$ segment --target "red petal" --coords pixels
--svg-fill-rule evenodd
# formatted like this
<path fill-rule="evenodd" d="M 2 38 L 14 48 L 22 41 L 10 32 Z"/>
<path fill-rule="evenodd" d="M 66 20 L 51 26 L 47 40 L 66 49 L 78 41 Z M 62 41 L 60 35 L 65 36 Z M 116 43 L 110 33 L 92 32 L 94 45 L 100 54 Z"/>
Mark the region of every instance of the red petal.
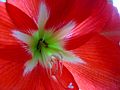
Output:
<path fill-rule="evenodd" d="M 68 38 L 66 38 L 65 41 L 64 48 L 67 50 L 72 50 L 77 48 L 82 45 L 84 45 L 84 43 L 86 43 L 93 35 L 94 37 L 94 33 L 91 33 L 77 37 L 72 38 L 74 37 L 70 38 L 72 37 Z"/>
<path fill-rule="evenodd" d="M 12 45 L 18 45 L 18 41 L 13 37 L 11 31 L 10 33 L 9 29 L 6 29 L 0 28 L 0 49 L 7 46 Z"/>
<path fill-rule="evenodd" d="M 38 89 L 43 90 L 51 90 L 50 87 L 51 89 L 50 85 L 51 87 L 50 82 L 50 80 L 45 72 L 46 71 L 42 71 L 43 69 L 38 67 L 37 66 L 34 70 L 27 75 L 25 76 L 21 75 L 21 77 L 19 81 L 15 86 L 16 89 L 23 90 L 40 90 Z M 47 85 L 49 82 L 49 86 Z M 43 80 L 44 78 L 44 82 Z"/>
<path fill-rule="evenodd" d="M 110 15 L 111 16 L 109 20 L 106 24 L 106 25 L 103 30 L 102 34 L 107 37 L 107 38 L 111 40 L 117 44 L 120 42 L 120 33 L 119 35 L 120 31 L 120 15 L 115 7 L 113 7 L 113 5 L 108 6 L 111 8 L 108 8 L 112 10 L 112 11 Z"/>
<path fill-rule="evenodd" d="M 49 83 L 49 78 L 45 77 L 44 78 L 44 73 L 39 73 L 38 69 L 37 68 L 28 75 L 27 76 L 23 76 L 23 70 L 24 64 L 22 63 L 10 62 L 5 60 L 4 62 L 4 60 L 0 60 L 0 89 L 3 90 L 40 90 L 38 89 L 43 90 L 53 90 L 49 88 L 46 88 L 48 83 L 47 82 L 45 87 L 45 83 L 44 84 L 42 83 L 46 81 L 44 81 L 42 82 L 40 77 L 41 77 L 45 80 L 46 78 Z"/>
<path fill-rule="evenodd" d="M 35 23 L 32 19 L 33 18 L 31 18 L 26 14 L 18 8 L 17 7 L 12 5 L 13 4 L 6 3 L 6 8 L 9 15 L 13 22 L 17 27 L 18 28 L 23 32 L 24 32 L 28 33 L 29 32 L 25 30 L 37 30 L 37 27 Z"/>
<path fill-rule="evenodd" d="M 46 69 L 44 69 L 41 67 L 37 66 L 32 72 L 25 76 L 23 76 L 24 63 L 13 62 L 5 60 L 0 59 L 0 90 L 56 90 L 56 88 L 58 88 L 57 90 L 64 90 L 60 85 L 56 85 L 59 84 L 50 79 L 50 77 L 48 77 L 48 75 L 45 70 Z M 57 87 L 55 86 L 60 86 L 59 88 Z"/>
<path fill-rule="evenodd" d="M 24 62 L 31 59 L 31 55 L 27 52 L 25 48 L 24 48 L 20 45 L 7 45 L 9 46 L 5 46 L 1 48 L 0 49 L 0 58 L 4 60 L 14 61 L 19 63 L 20 62 Z"/>
<path fill-rule="evenodd" d="M 102 1 L 98 0 L 91 0 L 93 1 L 86 0 L 82 1 L 84 0 L 79 1 L 81 0 L 74 0 L 76 1 L 68 0 L 60 0 L 54 1 L 56 0 L 51 1 L 47 0 L 45 1 L 47 5 L 49 10 L 50 10 L 50 17 L 49 19 L 46 27 L 50 28 L 51 27 L 55 26 L 60 27 L 66 23 L 67 23 L 72 20 L 74 20 L 80 23 L 81 22 L 85 19 L 92 13 L 95 11 L 95 13 L 100 10 L 98 9 L 101 8 L 101 4 L 102 6 L 105 2 L 106 4 L 106 0 Z M 23 0 L 25 1 L 21 0 L 20 1 L 18 0 L 13 2 L 12 0 L 7 0 L 7 2 L 12 3 L 10 4 L 14 5 L 20 9 L 32 18 L 32 19 L 37 21 L 38 16 L 38 12 L 40 3 L 40 0 Z M 83 2 L 81 3 L 78 2 Z"/>
<path fill-rule="evenodd" d="M 86 43 L 82 46 L 81 46 L 77 49 L 73 51 L 76 55 L 80 56 L 86 63 L 87 64 L 75 64 L 65 63 L 65 66 L 70 70 L 76 81 L 79 86 L 80 89 L 85 90 L 119 90 L 120 88 L 120 54 L 120 48 L 114 44 L 110 42 L 110 41 L 103 37 L 98 35 L 97 35 L 92 38 Z"/>
<path fill-rule="evenodd" d="M 12 37 L 11 32 L 12 29 L 15 28 L 15 27 L 8 15 L 5 8 L 5 3 L 0 2 L 0 48 L 5 46 L 6 45 L 10 45 L 14 44 L 15 45 L 16 44 L 16 40 Z"/>
<path fill-rule="evenodd" d="M 48 28 L 57 26 L 60 27 L 65 24 L 71 21 L 71 20 L 76 22 L 80 23 L 84 20 L 92 14 L 90 13 L 93 13 L 95 9 L 95 14 L 98 11 L 102 4 L 106 3 L 106 0 L 101 0 L 103 1 L 97 0 L 90 0 L 92 1 L 86 0 L 73 0 L 75 1 L 71 0 L 51 0 L 53 1 L 49 0 L 46 0 L 46 2 L 50 10 L 51 14 L 46 27 L 48 27 Z"/>
<path fill-rule="evenodd" d="M 26 57 L 25 56 L 27 55 L 21 55 L 22 52 L 17 48 L 16 49 L 19 53 L 14 52 L 14 48 L 10 48 L 13 50 L 8 50 L 8 51 L 6 50 L 3 52 L 2 50 L 0 53 L 4 54 L 2 55 L 0 54 L 1 55 L 0 58 L 1 56 L 0 63 L 0 89 L 2 90 L 11 89 L 30 90 L 56 90 L 56 89 L 60 90 L 64 90 L 66 89 L 64 88 L 69 89 L 67 88 L 69 84 L 70 83 L 72 82 L 74 86 L 74 90 L 78 90 L 77 86 L 72 76 L 68 70 L 64 67 L 63 70 L 63 72 L 61 76 L 59 76 L 59 73 L 56 77 L 58 81 L 56 83 L 56 80 L 55 80 L 50 77 L 48 77 L 48 75 L 46 71 L 43 67 L 39 66 L 38 66 L 31 72 L 27 75 L 25 76 L 23 76 L 24 66 L 25 60 L 24 62 L 22 61 L 24 58 L 24 61 Z M 4 52 L 10 52 L 8 55 L 5 53 Z"/>
<path fill-rule="evenodd" d="M 31 73 L 24 77 L 21 77 L 21 78 L 18 83 L 17 83 L 15 87 L 20 89 L 21 90 L 57 90 L 55 89 L 60 90 L 67 90 L 63 88 L 60 83 L 56 82 L 50 77 L 48 75 L 46 71 L 43 67 L 39 66 L 37 66 Z"/>
<path fill-rule="evenodd" d="M 7 0 L 7 2 L 15 6 L 21 10 L 34 20 L 37 21 L 38 17 L 36 16 L 38 16 L 38 12 L 40 3 L 40 0 L 14 0 L 16 1 L 11 0 Z"/>
<path fill-rule="evenodd" d="M 103 28 L 110 17 L 109 13 L 111 12 L 111 8 L 110 11 L 108 5 L 109 4 L 103 3 L 98 6 L 99 8 L 99 10 L 98 11 L 93 13 L 94 14 L 90 16 L 80 24 L 72 30 L 66 39 L 66 43 L 65 48 L 70 50 L 73 49 L 74 49 L 80 46 L 81 45 L 82 45 L 88 40 L 89 40 L 90 37 L 93 36 L 94 32 L 98 32 L 102 31 Z M 74 42 L 74 46 L 73 44 Z"/>
<path fill-rule="evenodd" d="M 9 29 L 14 27 L 14 26 L 11 21 L 11 20 L 8 15 L 6 11 L 5 4 L 5 3 L 0 2 L 0 29 Z"/>
<path fill-rule="evenodd" d="M 69 14 L 69 18 L 73 18 L 72 19 L 77 21 L 79 23 L 86 19 L 88 17 L 92 14 L 98 12 L 100 10 L 101 10 L 102 7 L 106 4 L 106 0 L 101 0 L 103 1 L 97 0 L 90 0 L 92 1 L 88 0 L 83 0 L 85 1 L 81 0 L 75 0 L 75 2 L 72 7 L 71 10 L 71 12 Z"/>
<path fill-rule="evenodd" d="M 10 89 L 12 90 L 13 88 L 21 77 L 22 69 L 22 63 L 18 63 L 4 60 L 0 59 L 0 89 L 3 90 L 9 90 L 7 89 L 11 90 Z"/>
<path fill-rule="evenodd" d="M 120 25 L 119 26 L 120 20 L 120 16 L 118 11 L 117 8 L 110 4 L 109 5 L 109 9 L 111 9 L 110 18 L 108 22 L 107 24 L 106 22 L 106 27 L 108 28 L 108 32 L 109 31 L 113 30 L 113 28 L 118 28 Z M 106 29 L 106 31 L 107 31 L 107 30 Z"/>

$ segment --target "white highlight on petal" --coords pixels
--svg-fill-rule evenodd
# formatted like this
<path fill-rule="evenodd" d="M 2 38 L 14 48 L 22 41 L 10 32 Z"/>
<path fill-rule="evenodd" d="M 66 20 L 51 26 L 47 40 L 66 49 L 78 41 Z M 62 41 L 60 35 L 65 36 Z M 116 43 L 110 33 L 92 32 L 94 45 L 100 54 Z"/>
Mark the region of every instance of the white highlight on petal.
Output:
<path fill-rule="evenodd" d="M 0 0 L 0 2 L 6 2 L 6 0 Z"/>
<path fill-rule="evenodd" d="M 107 36 L 119 36 L 120 38 L 120 31 L 118 29 L 117 31 L 113 31 L 103 32 L 100 34 Z"/>
<path fill-rule="evenodd" d="M 43 28 L 49 17 L 49 12 L 44 2 L 41 2 L 39 13 L 38 20 L 38 24 L 40 28 Z"/>
<path fill-rule="evenodd" d="M 69 62 L 76 64 L 77 63 L 86 64 L 86 62 L 79 57 L 78 57 L 74 54 L 71 52 L 67 52 L 66 50 L 66 55 L 61 55 L 63 56 L 63 60 Z"/>
<path fill-rule="evenodd" d="M 25 43 L 28 44 L 30 43 L 31 37 L 30 36 L 19 31 L 13 30 L 15 31 L 12 31 L 13 34 L 12 35 L 16 38 Z"/>
<path fill-rule="evenodd" d="M 109 39 L 115 42 L 119 43 L 120 39 L 120 31 L 118 30 L 113 31 L 103 32 L 100 34 L 103 35 Z"/>
<path fill-rule="evenodd" d="M 119 42 L 119 47 L 120 45 L 120 40 Z"/>
<path fill-rule="evenodd" d="M 35 60 L 30 60 L 25 63 L 25 68 L 23 74 L 24 77 L 26 75 L 33 70 L 37 65 L 38 64 L 38 60 L 37 59 Z"/>
<path fill-rule="evenodd" d="M 75 26 L 75 22 L 72 21 L 70 22 L 60 29 L 61 30 L 56 31 L 56 38 L 62 39 L 67 36 L 70 32 L 71 30 L 72 32 L 72 30 Z"/>
<path fill-rule="evenodd" d="M 68 88 L 73 89 L 74 87 L 71 81 L 68 86 Z"/>

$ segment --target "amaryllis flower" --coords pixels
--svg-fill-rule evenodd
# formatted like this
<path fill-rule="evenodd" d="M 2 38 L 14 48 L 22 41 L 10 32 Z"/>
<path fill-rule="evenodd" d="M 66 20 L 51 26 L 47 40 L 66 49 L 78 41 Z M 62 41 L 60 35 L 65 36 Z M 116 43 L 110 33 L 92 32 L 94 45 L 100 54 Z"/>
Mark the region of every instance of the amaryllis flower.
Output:
<path fill-rule="evenodd" d="M 101 36 L 101 32 L 110 18 L 112 13 L 108 3 L 106 0 L 46 0 L 7 0 L 7 3 L 0 2 L 0 90 L 119 90 L 120 88 L 120 56 L 119 58 L 120 52 L 120 47 L 113 43 L 102 35 Z"/>

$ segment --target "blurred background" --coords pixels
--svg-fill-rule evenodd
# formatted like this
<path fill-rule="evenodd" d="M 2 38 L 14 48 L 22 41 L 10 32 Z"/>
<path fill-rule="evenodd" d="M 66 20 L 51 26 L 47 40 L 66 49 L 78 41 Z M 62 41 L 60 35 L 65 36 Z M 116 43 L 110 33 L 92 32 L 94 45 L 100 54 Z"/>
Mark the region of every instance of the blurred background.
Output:
<path fill-rule="evenodd" d="M 111 0 L 113 1 L 113 5 L 117 8 L 119 13 L 120 13 L 120 0 Z"/>

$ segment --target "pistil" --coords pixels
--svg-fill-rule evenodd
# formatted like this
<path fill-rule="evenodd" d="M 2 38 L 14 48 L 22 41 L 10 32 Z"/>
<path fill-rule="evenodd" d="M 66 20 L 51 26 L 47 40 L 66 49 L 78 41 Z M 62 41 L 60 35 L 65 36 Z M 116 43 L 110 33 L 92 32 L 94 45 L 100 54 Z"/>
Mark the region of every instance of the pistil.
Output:
<path fill-rule="evenodd" d="M 46 43 L 46 41 L 42 39 L 39 39 L 37 46 L 37 50 L 39 50 L 41 54 L 41 51 L 42 47 L 47 48 L 48 48 L 48 43 Z"/>

